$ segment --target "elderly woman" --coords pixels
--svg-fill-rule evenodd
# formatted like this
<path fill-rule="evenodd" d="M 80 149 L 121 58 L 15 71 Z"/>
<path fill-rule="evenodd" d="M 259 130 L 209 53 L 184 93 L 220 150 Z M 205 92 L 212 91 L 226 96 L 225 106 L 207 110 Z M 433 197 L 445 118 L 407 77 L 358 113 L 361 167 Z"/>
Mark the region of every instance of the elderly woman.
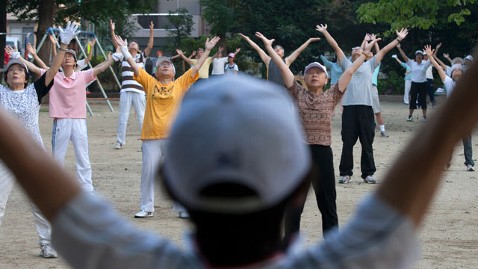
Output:
<path fill-rule="evenodd" d="M 4 71 L 4 77 L 7 87 L 0 85 L 0 108 L 19 121 L 31 136 L 35 142 L 43 146 L 42 139 L 40 133 L 38 120 L 41 100 L 50 90 L 53 85 L 54 76 L 56 75 L 61 65 L 68 44 L 77 34 L 77 26 L 68 22 L 67 27 L 60 34 L 62 41 L 60 52 L 55 57 L 50 69 L 46 72 L 37 80 L 33 83 L 27 84 L 29 76 L 28 69 L 23 58 L 9 46 L 4 49 L 11 57 Z M 40 256 L 47 258 L 54 258 L 58 256 L 55 251 L 51 246 L 51 228 L 49 222 L 42 216 L 37 208 L 33 205 L 33 215 L 41 249 Z M 14 181 L 9 171 L 0 163 L 0 225 L 4 214 L 7 200 L 13 186 Z"/>

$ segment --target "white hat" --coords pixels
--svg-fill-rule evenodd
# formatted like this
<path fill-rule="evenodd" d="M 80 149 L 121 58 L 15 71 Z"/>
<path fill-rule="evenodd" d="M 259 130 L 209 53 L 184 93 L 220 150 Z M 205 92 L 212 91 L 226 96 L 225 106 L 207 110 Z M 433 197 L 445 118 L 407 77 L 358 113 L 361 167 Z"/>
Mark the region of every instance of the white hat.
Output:
<path fill-rule="evenodd" d="M 321 69 L 326 75 L 328 78 L 328 74 L 326 70 L 326 67 L 321 64 L 317 62 L 313 62 L 311 63 L 305 67 L 304 71 L 304 75 L 306 75 L 309 69 L 315 67 L 317 67 Z"/>
<path fill-rule="evenodd" d="M 457 69 L 462 70 L 463 70 L 463 65 L 461 64 L 453 64 L 450 68 L 450 75 L 454 73 L 452 72 Z"/>
<path fill-rule="evenodd" d="M 467 55 L 465 58 L 466 60 L 473 61 L 473 56 L 471 55 Z"/>
<path fill-rule="evenodd" d="M 415 53 L 415 55 L 419 54 L 424 55 L 426 54 L 421 50 L 417 50 Z"/>
<path fill-rule="evenodd" d="M 156 68 L 158 68 L 160 64 L 166 61 L 170 63 L 173 70 L 174 75 L 176 72 L 175 67 L 170 57 L 162 56 L 160 57 L 158 57 L 156 61 Z"/>
<path fill-rule="evenodd" d="M 207 80 L 186 94 L 171 130 L 165 156 L 164 166 L 165 182 L 179 202 L 187 208 L 209 212 L 232 214 L 243 214 L 257 211 L 275 206 L 293 192 L 303 180 L 310 167 L 310 153 L 305 141 L 302 127 L 298 114 L 289 97 L 279 86 L 244 75 Z"/>
<path fill-rule="evenodd" d="M 25 68 L 26 71 L 24 72 L 28 73 L 28 69 L 26 65 L 21 61 L 18 59 L 10 59 L 6 66 L 5 67 L 3 72 L 6 73 L 7 73 L 9 68 L 14 64 L 16 64 L 20 65 L 24 68 Z"/>

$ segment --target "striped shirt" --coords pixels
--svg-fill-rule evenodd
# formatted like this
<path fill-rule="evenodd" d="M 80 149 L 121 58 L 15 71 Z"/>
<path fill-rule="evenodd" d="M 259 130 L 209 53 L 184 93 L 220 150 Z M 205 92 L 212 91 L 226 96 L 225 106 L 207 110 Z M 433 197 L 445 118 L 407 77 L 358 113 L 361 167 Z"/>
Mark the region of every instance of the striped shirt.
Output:
<path fill-rule="evenodd" d="M 119 92 L 136 92 L 141 94 L 145 94 L 144 89 L 137 81 L 133 79 L 134 72 L 133 68 L 129 65 L 127 61 L 122 61 L 122 65 L 121 69 L 122 79 L 121 91 Z M 142 52 L 141 54 L 137 54 L 134 58 L 137 65 L 139 67 L 144 69 L 144 63 L 146 58 Z"/>

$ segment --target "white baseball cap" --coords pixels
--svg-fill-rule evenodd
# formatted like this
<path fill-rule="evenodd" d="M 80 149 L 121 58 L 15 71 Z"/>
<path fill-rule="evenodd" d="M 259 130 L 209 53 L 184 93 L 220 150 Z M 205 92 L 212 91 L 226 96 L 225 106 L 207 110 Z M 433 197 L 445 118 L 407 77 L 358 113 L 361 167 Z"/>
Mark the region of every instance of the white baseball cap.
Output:
<path fill-rule="evenodd" d="M 471 55 L 467 55 L 465 58 L 466 60 L 473 61 L 473 56 Z"/>
<path fill-rule="evenodd" d="M 318 62 L 313 62 L 311 63 L 305 67 L 304 71 L 304 75 L 306 75 L 309 69 L 314 68 L 312 67 L 317 67 L 321 69 L 326 75 L 328 78 L 328 74 L 326 70 L 326 67 L 321 64 Z"/>
<path fill-rule="evenodd" d="M 427 55 L 421 50 L 417 50 L 415 53 L 415 55 L 419 54 L 423 55 Z"/>
<path fill-rule="evenodd" d="M 289 97 L 279 86 L 245 75 L 239 75 L 208 80 L 190 91 L 185 96 L 171 130 L 165 156 L 164 167 L 165 182 L 178 201 L 187 208 L 208 212 L 231 214 L 241 214 L 255 212 L 275 206 L 293 192 L 303 180 L 310 167 L 310 154 L 298 114 Z"/>
<path fill-rule="evenodd" d="M 26 65 L 21 61 L 18 59 L 10 59 L 6 66 L 5 67 L 3 72 L 6 73 L 7 73 L 9 68 L 14 64 L 16 64 L 20 65 L 24 68 L 26 73 L 28 73 L 28 69 Z"/>

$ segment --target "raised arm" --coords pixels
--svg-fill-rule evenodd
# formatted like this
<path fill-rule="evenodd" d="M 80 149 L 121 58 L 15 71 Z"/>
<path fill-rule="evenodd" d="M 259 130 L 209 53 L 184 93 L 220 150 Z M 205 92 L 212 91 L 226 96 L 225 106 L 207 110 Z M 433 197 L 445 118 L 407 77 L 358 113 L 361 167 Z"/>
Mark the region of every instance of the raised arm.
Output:
<path fill-rule="evenodd" d="M 268 39 L 259 32 L 255 32 L 257 33 L 255 35 L 263 41 L 265 48 L 271 57 L 271 59 L 278 67 L 280 69 L 283 80 L 284 85 L 288 88 L 292 87 L 295 79 L 294 75 L 291 71 L 288 66 L 274 50 L 272 46 L 274 39 Z"/>
<path fill-rule="evenodd" d="M 118 47 L 119 46 L 116 41 L 115 36 L 116 38 L 115 29 L 115 24 L 110 18 L 109 23 L 109 25 L 111 37 L 111 39 L 113 43 L 114 47 Z"/>
<path fill-rule="evenodd" d="M 58 42 L 54 35 L 55 34 L 49 34 L 49 39 L 52 47 L 52 51 L 53 57 L 57 54 L 57 42 Z"/>
<path fill-rule="evenodd" d="M 147 58 L 149 56 L 154 44 L 154 25 L 152 21 L 150 23 L 150 28 L 149 37 L 148 41 L 147 46 L 144 50 L 144 54 Z"/>
<path fill-rule="evenodd" d="M 342 50 L 339 46 L 337 42 L 335 40 L 330 34 L 327 30 L 327 24 L 324 25 L 322 24 L 316 26 L 316 30 L 322 33 L 330 46 L 331 46 L 337 56 L 337 60 L 340 64 L 345 57 L 345 55 Z"/>
<path fill-rule="evenodd" d="M 94 46 L 96 42 L 96 38 L 94 38 L 88 42 L 87 47 L 87 53 L 88 53 L 86 58 L 85 60 L 85 64 L 88 64 L 91 60 L 92 59 Z"/>
<path fill-rule="evenodd" d="M 122 39 L 120 36 L 116 35 L 114 37 L 114 42 L 119 46 L 122 53 L 124 57 L 124 60 L 126 60 L 133 70 L 135 75 L 139 75 L 140 69 L 141 68 L 137 65 L 127 47 L 127 41 Z"/>
<path fill-rule="evenodd" d="M 26 65 L 29 71 L 39 76 L 41 75 L 41 68 L 23 58 L 17 50 L 8 45 L 5 48 L 5 52 L 9 55 L 11 59 L 17 59 L 19 60 Z"/>
<path fill-rule="evenodd" d="M 437 71 L 439 75 L 442 82 L 444 82 L 446 77 L 447 76 L 445 72 L 441 67 L 440 65 L 436 60 L 434 51 L 432 50 L 430 45 L 426 45 L 424 48 L 425 51 L 428 56 L 430 61 Z"/>
<path fill-rule="evenodd" d="M 37 55 L 36 50 L 29 42 L 26 46 L 26 50 L 31 54 L 36 62 L 40 68 L 47 69 L 49 68 L 39 56 Z"/>
<path fill-rule="evenodd" d="M 69 43 L 79 34 L 80 30 L 78 29 L 79 25 L 70 21 L 69 21 L 64 29 L 60 27 L 60 34 L 59 34 L 61 42 L 59 52 L 55 56 L 50 67 L 47 71 L 45 77 L 45 85 L 49 85 L 54 78 L 60 68 L 63 61 L 64 56 Z"/>
<path fill-rule="evenodd" d="M 191 76 L 194 77 L 195 77 L 198 71 L 202 66 L 207 58 L 208 58 L 211 51 L 220 39 L 220 38 L 216 36 L 211 39 L 207 38 L 206 42 L 205 43 L 205 49 L 203 55 L 197 60 L 196 64 L 192 67 L 191 66 L 192 70 Z"/>
<path fill-rule="evenodd" d="M 451 157 L 455 146 L 464 137 L 470 134 L 473 128 L 478 122 L 478 70 L 478 62 L 474 62 L 468 71 L 462 75 L 453 92 L 442 106 L 434 111 L 433 116 L 429 118 L 423 127 L 419 129 L 414 138 L 409 141 L 408 145 L 385 175 L 384 180 L 377 189 L 377 195 L 390 206 L 405 215 L 417 226 L 421 223 L 440 185 L 444 169 Z"/>
<path fill-rule="evenodd" d="M 320 40 L 320 38 L 316 37 L 314 38 L 310 38 L 305 42 L 298 48 L 287 57 L 285 59 L 286 64 L 289 66 L 295 61 L 302 51 L 306 49 L 309 45 L 310 43 L 315 42 Z"/>
<path fill-rule="evenodd" d="M 364 61 L 372 57 L 373 54 L 370 51 L 375 44 L 379 39 L 373 39 L 369 42 L 367 41 L 366 40 L 364 45 L 362 54 L 343 72 L 338 81 L 338 90 L 343 93 L 346 89 L 353 75 L 358 68 L 362 65 Z"/>
<path fill-rule="evenodd" d="M 114 60 L 112 56 L 111 52 L 109 52 L 106 60 L 99 64 L 93 68 L 95 76 L 103 72 L 113 64 Z"/>
<path fill-rule="evenodd" d="M 37 143 L 32 143 L 32 139 L 18 122 L 11 118 L 2 110 L 0 112 L 0 130 L 0 157 L 12 172 L 23 189 L 48 220 L 52 221 L 57 213 L 70 201 L 79 194 L 81 189 L 73 175 L 68 172 L 60 165 Z"/>
<path fill-rule="evenodd" d="M 180 57 L 189 64 L 192 65 L 194 65 L 194 61 L 191 59 L 193 56 L 193 55 L 192 53 L 190 57 L 186 57 L 183 52 L 182 50 L 178 49 L 176 49 L 177 55 Z M 195 53 L 194 54 L 195 56 Z"/>
<path fill-rule="evenodd" d="M 450 57 L 448 53 L 443 53 L 443 57 L 451 63 L 449 64 L 453 64 L 453 61 Z"/>
<path fill-rule="evenodd" d="M 238 56 L 237 55 L 241 50 L 241 48 L 236 48 L 235 52 L 234 53 L 234 57 Z"/>
<path fill-rule="evenodd" d="M 376 53 L 375 60 L 377 64 L 378 64 L 389 51 L 395 47 L 408 35 L 408 31 L 406 28 L 402 28 L 400 31 L 396 31 L 396 38 Z"/>
<path fill-rule="evenodd" d="M 402 49 L 401 46 L 396 46 L 400 54 L 406 63 L 407 62 L 409 61 L 409 59 L 405 53 Z"/>
<path fill-rule="evenodd" d="M 266 65 L 267 67 L 269 64 L 270 59 L 271 61 L 271 57 L 254 42 L 247 36 L 241 33 L 239 33 L 240 36 L 247 42 L 248 42 L 251 47 L 256 50 L 262 60 Z"/>

